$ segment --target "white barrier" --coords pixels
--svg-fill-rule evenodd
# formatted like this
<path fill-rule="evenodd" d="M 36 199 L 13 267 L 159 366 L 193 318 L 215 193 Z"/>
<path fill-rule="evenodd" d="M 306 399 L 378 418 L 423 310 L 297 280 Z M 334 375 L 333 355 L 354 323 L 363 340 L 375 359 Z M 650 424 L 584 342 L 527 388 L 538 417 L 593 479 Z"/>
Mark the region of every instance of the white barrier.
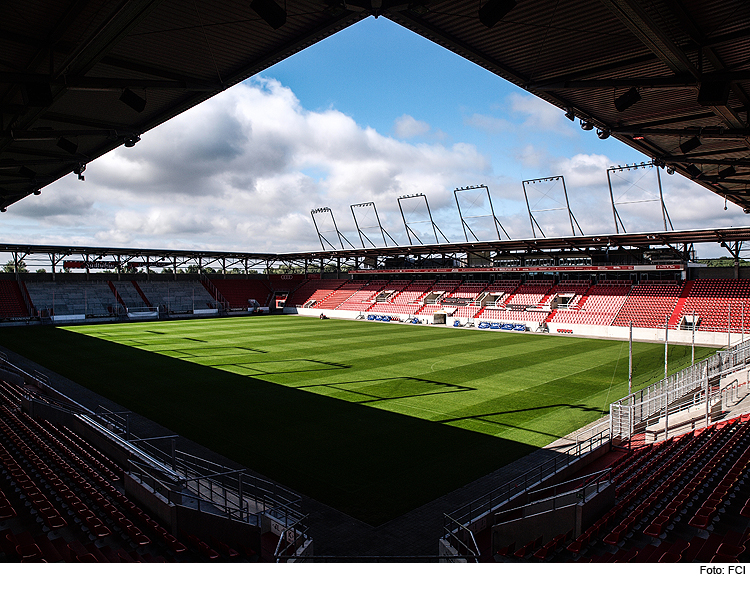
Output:
<path fill-rule="evenodd" d="M 132 312 L 128 311 L 127 314 L 128 318 L 133 319 L 138 319 L 136 320 L 159 318 L 159 311 L 142 311 Z"/>
<path fill-rule="evenodd" d="M 78 322 L 86 320 L 86 314 L 68 314 L 66 315 L 54 315 L 50 317 L 53 322 Z"/>
<path fill-rule="evenodd" d="M 193 312 L 194 315 L 209 316 L 214 315 L 218 315 L 219 311 L 218 309 L 214 308 L 207 308 L 203 309 L 194 309 Z"/>

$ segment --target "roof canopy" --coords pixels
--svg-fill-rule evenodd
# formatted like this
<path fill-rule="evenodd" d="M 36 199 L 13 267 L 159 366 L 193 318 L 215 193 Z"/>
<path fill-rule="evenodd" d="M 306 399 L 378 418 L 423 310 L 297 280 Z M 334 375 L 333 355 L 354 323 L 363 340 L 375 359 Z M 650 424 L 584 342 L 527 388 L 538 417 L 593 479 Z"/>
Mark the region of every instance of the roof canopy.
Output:
<path fill-rule="evenodd" d="M 12 0 L 0 6 L 0 209 L 72 172 L 80 174 L 87 163 L 120 145 L 134 146 L 142 133 L 316 42 L 370 15 L 386 17 L 441 45 L 554 104 L 601 137 L 612 136 L 750 211 L 750 129 L 747 124 L 750 101 L 750 5 L 744 0 L 490 0 L 472 0 L 287 0 L 279 4 L 274 0 L 196 0 L 190 3 L 179 0 Z"/>

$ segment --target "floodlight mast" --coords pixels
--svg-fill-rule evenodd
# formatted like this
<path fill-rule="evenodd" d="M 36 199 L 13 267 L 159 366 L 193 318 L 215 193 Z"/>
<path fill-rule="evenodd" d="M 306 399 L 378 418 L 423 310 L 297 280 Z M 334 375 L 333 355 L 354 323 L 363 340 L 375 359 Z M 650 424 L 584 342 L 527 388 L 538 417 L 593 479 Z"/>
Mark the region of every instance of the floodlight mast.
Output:
<path fill-rule="evenodd" d="M 410 245 L 413 244 L 411 237 L 413 235 L 417 239 L 420 244 L 424 244 L 419 238 L 412 228 L 410 228 L 406 220 L 401 202 L 403 200 L 418 198 L 422 198 L 425 203 L 429 219 L 430 220 L 422 220 L 415 222 L 418 223 L 428 222 L 431 224 L 436 240 L 436 244 L 439 244 L 438 233 L 445 239 L 446 243 L 451 243 L 435 223 L 432 217 L 428 201 L 426 195 L 420 193 L 418 194 L 402 196 L 398 197 L 398 203 L 402 218 Z"/>
<path fill-rule="evenodd" d="M 581 236 L 585 235 L 571 210 L 565 182 L 563 175 L 546 177 L 521 181 L 527 206 L 533 236 L 536 238 L 536 230 L 537 228 L 545 239 L 546 235 L 542 229 L 533 213 L 540 213 L 548 211 L 561 211 L 564 209 L 567 211 L 571 229 L 572 236 L 576 236 L 576 226 Z M 531 209 L 526 188 L 529 184 L 543 183 L 553 181 L 561 181 L 566 204 L 565 208 L 552 208 L 537 210 Z"/>
<path fill-rule="evenodd" d="M 623 233 L 627 233 L 615 203 L 611 179 L 611 174 L 622 171 L 652 168 L 656 168 L 657 181 L 659 193 L 658 200 L 660 204 L 664 227 L 664 231 L 674 230 L 664 199 L 659 168 L 664 164 L 654 161 L 648 162 L 642 162 L 639 164 L 620 166 L 613 166 L 607 169 L 607 175 L 615 226 L 616 233 L 620 234 L 619 229 L 622 228 Z M 646 199 L 642 200 L 629 202 L 627 203 L 644 203 L 657 201 L 657 199 Z"/>
<path fill-rule="evenodd" d="M 466 241 L 469 242 L 467 230 L 471 233 L 475 241 L 480 241 L 467 222 L 466 219 L 482 217 L 488 217 L 486 216 L 470 216 L 464 217 L 459 203 L 458 192 L 479 189 L 484 189 L 486 192 L 488 200 L 490 206 L 490 210 L 498 240 L 502 239 L 500 235 L 500 230 L 502 230 L 505 235 L 509 240 L 511 239 L 507 232 L 495 215 L 493 206 L 489 190 L 486 185 L 478 185 L 476 186 L 463 187 L 454 189 L 454 195 Z"/>
<path fill-rule="evenodd" d="M 351 248 L 356 248 L 338 229 L 331 209 L 327 207 L 312 209 L 311 214 L 321 245 L 322 250 L 326 250 L 324 243 L 324 240 L 331 248 L 331 250 L 336 250 L 336 247 L 323 235 L 318 226 L 315 217 L 316 214 L 326 213 L 330 214 L 334 229 L 339 239 L 341 250 L 344 250 L 343 241 L 347 242 Z"/>
<path fill-rule="evenodd" d="M 370 226 L 379 228 L 384 242 L 384 246 L 388 247 L 386 236 L 392 241 L 395 246 L 399 246 L 397 243 L 392 237 L 383 227 L 380 221 L 378 213 L 374 202 L 367 202 L 363 203 L 353 204 L 350 206 L 355 223 L 363 248 L 365 247 L 364 240 L 365 238 L 373 247 L 377 247 L 368 236 L 363 232 L 362 228 L 366 228 L 369 226 L 360 226 L 356 217 L 355 208 L 359 208 L 371 206 L 373 208 L 377 222 L 377 226 Z"/>

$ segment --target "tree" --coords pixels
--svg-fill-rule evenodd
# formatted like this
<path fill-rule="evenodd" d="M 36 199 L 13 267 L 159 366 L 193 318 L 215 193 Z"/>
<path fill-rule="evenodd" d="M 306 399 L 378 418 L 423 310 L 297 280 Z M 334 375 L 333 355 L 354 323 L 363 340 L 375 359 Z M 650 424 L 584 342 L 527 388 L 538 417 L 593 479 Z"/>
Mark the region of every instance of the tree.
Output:
<path fill-rule="evenodd" d="M 24 273 L 28 272 L 27 267 L 24 261 L 20 261 L 17 266 L 12 260 L 8 260 L 10 261 L 6 262 L 2 269 L 4 273 L 11 273 L 13 274 L 17 272 L 20 273 Z"/>

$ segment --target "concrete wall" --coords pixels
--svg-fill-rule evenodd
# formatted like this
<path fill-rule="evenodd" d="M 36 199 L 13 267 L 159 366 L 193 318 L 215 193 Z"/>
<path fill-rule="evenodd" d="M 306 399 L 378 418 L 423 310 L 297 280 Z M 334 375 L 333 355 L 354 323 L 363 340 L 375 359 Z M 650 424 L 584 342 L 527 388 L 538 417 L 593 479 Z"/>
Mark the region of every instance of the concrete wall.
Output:
<path fill-rule="evenodd" d="M 492 543 L 493 551 L 504 547 L 514 542 L 517 550 L 529 542 L 542 536 L 544 544 L 557 535 L 564 533 L 572 529 L 576 531 L 577 505 L 573 504 L 569 506 L 496 525 L 492 527 Z"/>
<path fill-rule="evenodd" d="M 550 334 L 557 334 L 557 328 L 571 330 L 573 335 L 598 338 L 608 338 L 626 341 L 629 337 L 629 327 L 572 324 L 552 322 L 548 324 Z M 728 342 L 727 333 L 717 332 L 695 331 L 695 344 L 704 346 L 725 347 Z M 652 341 L 663 342 L 665 337 L 665 329 L 650 329 L 633 327 L 633 339 L 637 341 Z M 670 329 L 668 337 L 670 343 L 690 345 L 692 341 L 692 331 Z M 732 345 L 737 344 L 741 339 L 741 335 L 733 334 L 731 338 Z"/>
<path fill-rule="evenodd" d="M 570 336 L 570 333 L 557 333 L 558 328 L 572 330 L 573 335 L 584 337 L 603 338 L 625 340 L 629 339 L 629 327 L 572 324 L 551 322 L 549 326 L 549 335 Z M 365 313 L 355 311 L 306 308 L 296 308 L 286 307 L 284 313 L 310 317 L 318 317 L 322 313 L 331 318 L 352 320 Z M 728 341 L 727 333 L 715 332 L 695 331 L 695 344 L 702 346 L 725 347 Z M 633 339 L 637 341 L 649 341 L 664 342 L 665 329 L 650 329 L 633 327 Z M 690 345 L 692 341 L 692 331 L 669 329 L 669 342 L 677 344 Z M 431 324 L 433 319 L 431 315 L 426 316 L 418 315 L 419 320 Z M 535 332 L 539 324 L 532 322 L 526 322 L 530 332 Z M 735 346 L 741 339 L 741 335 L 733 334 L 731 338 L 731 344 Z M 452 326 L 453 320 L 462 318 L 456 315 L 447 319 L 447 326 Z M 397 314 L 392 316 L 407 316 Z"/>

